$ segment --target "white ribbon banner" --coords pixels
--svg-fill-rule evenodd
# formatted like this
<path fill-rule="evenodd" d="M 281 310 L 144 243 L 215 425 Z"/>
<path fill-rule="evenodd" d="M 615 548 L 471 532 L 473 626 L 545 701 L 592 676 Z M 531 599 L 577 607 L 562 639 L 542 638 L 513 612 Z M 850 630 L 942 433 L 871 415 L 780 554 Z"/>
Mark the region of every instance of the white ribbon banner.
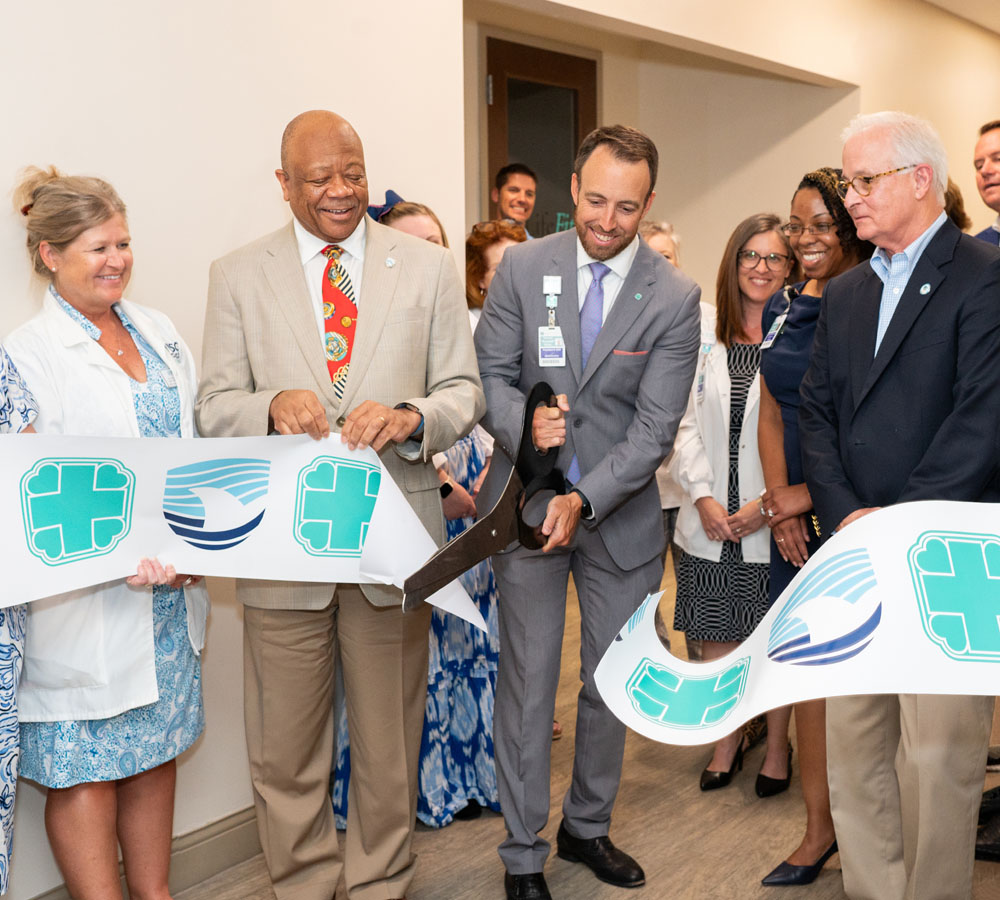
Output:
<path fill-rule="evenodd" d="M 911 693 L 977 695 L 1000 695 L 1000 504 L 931 501 L 896 505 L 867 515 L 835 535 L 809 559 L 748 639 L 726 656 L 708 663 L 691 663 L 672 656 L 656 637 L 653 616 L 660 594 L 648 596 L 606 652 L 596 671 L 596 684 L 609 709 L 633 730 L 660 742 L 687 746 L 714 742 L 762 712 L 804 700 L 842 695 Z"/>
<path fill-rule="evenodd" d="M 401 584 L 438 549 L 373 450 L 350 451 L 337 434 L 319 443 L 306 436 L 199 439 L 139 439 L 36 435 L 0 436 L 0 535 L 4 566 L 2 607 L 132 575 L 140 558 L 153 556 L 191 574 L 293 581 Z M 429 602 L 485 630 L 485 621 L 457 580 L 430 597 Z"/>

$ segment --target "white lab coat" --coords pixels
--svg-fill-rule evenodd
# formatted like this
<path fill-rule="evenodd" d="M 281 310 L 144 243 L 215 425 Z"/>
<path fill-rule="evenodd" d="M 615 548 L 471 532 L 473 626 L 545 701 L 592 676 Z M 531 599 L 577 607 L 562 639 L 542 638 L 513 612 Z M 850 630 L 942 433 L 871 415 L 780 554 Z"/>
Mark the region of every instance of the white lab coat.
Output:
<path fill-rule="evenodd" d="M 131 588 L 121 579 L 30 603 L 23 673 L 18 694 L 21 721 L 52 721 L 106 718 L 158 700 L 155 672 L 151 588 Z M 46 293 L 41 311 L 9 336 L 4 344 L 38 402 L 40 413 L 34 424 L 39 433 L 140 437 L 129 378 L 96 342 Z M 180 395 L 182 436 L 194 437 L 193 403 L 197 383 L 192 355 L 166 315 L 122 300 L 121 308 L 172 372 Z M 185 588 L 189 637 L 197 654 L 204 643 L 209 598 L 203 585 Z"/>
<path fill-rule="evenodd" d="M 702 303 L 702 343 L 687 410 L 680 424 L 671 465 L 672 473 L 684 492 L 676 526 L 675 540 L 688 554 L 717 562 L 721 559 L 722 542 L 710 540 L 705 533 L 695 503 L 699 498 L 711 496 L 726 509 L 728 497 L 730 398 L 731 385 L 728 371 L 726 347 L 717 340 L 715 333 L 715 307 Z M 757 435 L 759 412 L 760 385 L 758 373 L 749 389 L 741 431 L 738 473 L 740 506 L 759 497 L 765 486 L 759 455 Z M 769 563 L 769 528 L 765 527 L 742 539 L 742 556 L 746 563 Z M 703 376 L 703 387 L 699 398 L 699 379 Z"/>

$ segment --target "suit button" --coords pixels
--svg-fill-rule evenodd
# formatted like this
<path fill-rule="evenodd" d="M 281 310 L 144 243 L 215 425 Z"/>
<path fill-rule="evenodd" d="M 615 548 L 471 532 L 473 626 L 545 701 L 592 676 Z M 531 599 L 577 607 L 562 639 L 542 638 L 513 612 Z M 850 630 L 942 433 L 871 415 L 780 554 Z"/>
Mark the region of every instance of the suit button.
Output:
<path fill-rule="evenodd" d="M 343 416 L 339 416 L 336 421 L 337 426 L 342 428 L 346 423 L 346 418 Z"/>
<path fill-rule="evenodd" d="M 582 426 L 583 422 L 582 418 L 578 417 L 574 419 L 573 423 L 573 427 L 578 428 Z"/>

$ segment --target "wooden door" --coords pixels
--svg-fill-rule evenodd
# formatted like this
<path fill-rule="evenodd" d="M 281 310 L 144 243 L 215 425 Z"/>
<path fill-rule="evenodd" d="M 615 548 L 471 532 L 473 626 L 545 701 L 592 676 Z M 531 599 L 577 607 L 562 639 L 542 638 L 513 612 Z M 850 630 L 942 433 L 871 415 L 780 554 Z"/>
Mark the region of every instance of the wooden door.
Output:
<path fill-rule="evenodd" d="M 534 237 L 573 227 L 570 185 L 573 162 L 579 142 L 597 125 L 596 74 L 595 60 L 540 49 L 494 38 L 487 38 L 488 159 L 490 186 L 498 170 L 509 163 L 523 162 L 538 174 L 536 204 L 527 228 Z M 495 205 L 491 203 L 490 217 L 497 215 Z"/>

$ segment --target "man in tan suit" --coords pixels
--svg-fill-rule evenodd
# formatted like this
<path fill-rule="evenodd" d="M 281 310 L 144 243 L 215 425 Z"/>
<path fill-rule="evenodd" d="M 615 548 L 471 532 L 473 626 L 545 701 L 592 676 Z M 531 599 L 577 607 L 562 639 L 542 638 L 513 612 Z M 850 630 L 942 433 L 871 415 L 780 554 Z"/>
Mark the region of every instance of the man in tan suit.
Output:
<path fill-rule="evenodd" d="M 281 140 L 281 168 L 275 172 L 295 220 L 212 264 L 204 339 L 203 376 L 196 412 L 200 433 L 211 436 L 307 433 L 318 439 L 329 435 L 332 421 L 349 447 L 373 447 L 431 535 L 440 543 L 445 536 L 433 456 L 468 433 L 485 409 L 461 286 L 455 264 L 444 249 L 367 219 L 368 195 L 362 144 L 349 122 L 328 111 L 310 111 L 291 120 Z M 402 898 L 413 876 L 412 833 L 416 809 L 417 767 L 426 691 L 429 608 L 403 615 L 400 591 L 386 586 L 253 581 L 238 580 L 236 593 L 245 606 L 245 719 L 258 825 L 268 871 L 278 900 L 331 900 L 343 868 L 349 898 Z M 333 655 L 340 644 L 352 755 L 347 838 L 342 862 L 328 790 L 333 751 Z M 342 335 L 330 331 L 330 318 L 353 326 Z M 331 316 L 333 272 L 338 286 L 336 317 Z M 351 315 L 341 315 L 344 296 L 352 302 Z"/>

